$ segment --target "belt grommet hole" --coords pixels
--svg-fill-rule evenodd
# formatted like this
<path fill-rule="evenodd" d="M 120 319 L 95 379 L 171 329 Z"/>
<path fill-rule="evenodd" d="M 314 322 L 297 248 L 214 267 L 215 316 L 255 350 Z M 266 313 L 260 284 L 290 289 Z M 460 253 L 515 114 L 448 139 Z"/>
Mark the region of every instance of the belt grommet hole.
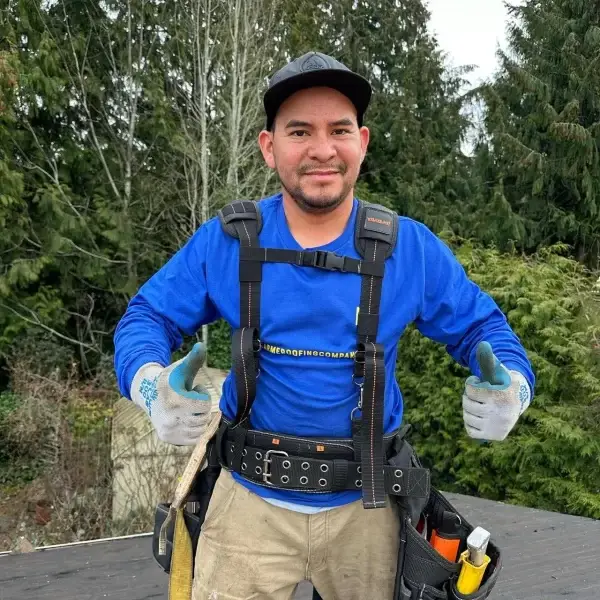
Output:
<path fill-rule="evenodd" d="M 242 456 L 246 456 L 247 454 L 247 450 L 245 447 L 242 452 Z"/>
<path fill-rule="evenodd" d="M 357 469 L 357 473 L 360 474 L 361 474 L 362 470 L 361 466 L 358 466 Z"/>
<path fill-rule="evenodd" d="M 402 470 L 398 469 L 397 468 L 394 472 L 395 477 L 399 478 L 403 476 L 403 474 Z"/>
<path fill-rule="evenodd" d="M 280 479 L 282 483 L 287 484 L 289 481 L 289 477 L 286 475 L 282 475 Z"/>
<path fill-rule="evenodd" d="M 322 478 L 320 479 L 319 480 L 319 484 L 322 488 L 323 487 L 327 485 L 327 483 L 326 479 Z"/>
<path fill-rule="evenodd" d="M 362 487 L 362 481 L 361 479 L 357 479 L 355 482 L 356 487 Z"/>
<path fill-rule="evenodd" d="M 300 479 L 300 483 L 303 485 L 306 485 L 308 482 L 308 478 L 306 476 L 302 476 Z"/>
<path fill-rule="evenodd" d="M 262 468 L 259 466 L 258 465 L 255 469 L 256 474 L 259 475 L 262 473 Z"/>
<path fill-rule="evenodd" d="M 401 490 L 401 486 L 399 484 L 395 484 L 392 486 L 392 490 L 397 493 L 399 493 Z"/>
<path fill-rule="evenodd" d="M 306 471 L 307 470 L 310 468 L 310 464 L 309 463 L 305 461 L 306 462 L 302 462 L 301 467 L 302 469 Z"/>
<path fill-rule="evenodd" d="M 291 466 L 291 464 L 289 460 L 284 460 L 282 464 L 283 468 L 285 469 L 289 469 Z"/>
<path fill-rule="evenodd" d="M 326 473 L 329 469 L 328 465 L 326 464 L 322 464 L 321 463 L 320 468 L 323 473 Z"/>
<path fill-rule="evenodd" d="M 262 453 L 260 452 L 256 452 L 255 456 L 257 460 L 261 460 L 262 458 Z"/>
<path fill-rule="evenodd" d="M 247 465 L 244 461 L 241 466 L 242 471 L 245 471 L 247 469 Z"/>

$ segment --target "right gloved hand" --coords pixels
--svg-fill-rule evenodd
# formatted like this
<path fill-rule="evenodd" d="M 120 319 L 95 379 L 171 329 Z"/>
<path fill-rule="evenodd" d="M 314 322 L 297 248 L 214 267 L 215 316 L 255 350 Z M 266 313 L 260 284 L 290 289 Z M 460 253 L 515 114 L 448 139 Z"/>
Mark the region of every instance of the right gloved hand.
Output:
<path fill-rule="evenodd" d="M 206 354 L 204 344 L 199 341 L 185 357 L 167 367 L 163 367 L 157 363 L 147 363 L 138 370 L 133 379 L 131 386 L 131 397 L 135 404 L 141 407 L 148 415 L 161 441 L 176 445 L 194 445 L 202 434 L 210 417 L 211 399 L 207 390 L 201 385 L 193 386 L 194 378 L 204 362 Z"/>
<path fill-rule="evenodd" d="M 518 419 L 528 407 L 531 401 L 531 392 L 527 380 L 520 372 L 507 369 L 493 353 L 491 345 L 484 341 L 478 345 L 477 354 L 481 379 L 475 376 L 470 376 L 466 381 L 463 397 L 463 416 L 465 427 L 469 436 L 479 440 L 492 441 L 503 441 L 514 427 Z"/>

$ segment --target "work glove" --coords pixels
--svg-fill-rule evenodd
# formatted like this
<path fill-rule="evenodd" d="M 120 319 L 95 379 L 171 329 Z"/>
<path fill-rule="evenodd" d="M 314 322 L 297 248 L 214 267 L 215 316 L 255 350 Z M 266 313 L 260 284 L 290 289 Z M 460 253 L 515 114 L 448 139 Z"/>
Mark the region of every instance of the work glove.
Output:
<path fill-rule="evenodd" d="M 505 439 L 516 423 L 521 414 L 527 409 L 531 400 L 531 391 L 528 383 L 524 376 L 517 371 L 506 369 L 495 356 L 489 342 L 481 342 L 477 349 L 477 359 L 481 373 L 481 379 L 475 376 L 471 376 L 467 379 L 462 401 L 464 422 L 467 433 L 472 438 L 491 441 L 501 441 Z"/>
<path fill-rule="evenodd" d="M 210 395 L 204 386 L 199 384 L 194 386 L 194 379 L 204 362 L 206 354 L 204 344 L 196 343 L 190 352 L 183 358 L 165 368 L 157 363 L 148 363 L 139 368 L 133 379 L 131 387 L 131 397 L 135 404 L 141 407 L 148 415 L 160 440 L 175 445 L 194 445 L 203 432 L 210 417 L 211 401 Z"/>

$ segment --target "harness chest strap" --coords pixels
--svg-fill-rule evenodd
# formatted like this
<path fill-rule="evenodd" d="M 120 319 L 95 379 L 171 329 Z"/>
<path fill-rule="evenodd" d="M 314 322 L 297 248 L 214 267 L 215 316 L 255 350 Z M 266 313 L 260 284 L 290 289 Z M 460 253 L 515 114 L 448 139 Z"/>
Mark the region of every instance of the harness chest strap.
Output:
<path fill-rule="evenodd" d="M 258 237 L 262 227 L 262 218 L 256 202 L 238 201 L 227 205 L 219 211 L 220 222 L 226 232 L 240 240 L 239 280 L 240 284 L 240 326 L 232 336 L 232 363 L 237 395 L 237 413 L 231 428 L 235 430 L 237 441 L 234 445 L 231 468 L 242 475 L 244 441 L 248 430 L 247 423 L 256 392 L 256 380 L 259 374 L 260 329 L 260 288 L 263 262 L 281 262 L 297 266 L 360 274 L 362 278 L 361 295 L 357 323 L 357 344 L 353 379 L 360 389 L 358 407 L 362 412 L 359 427 L 353 426 L 353 431 L 360 431 L 360 439 L 355 440 L 360 448 L 362 478 L 361 483 L 364 508 L 376 508 L 386 506 L 386 493 L 383 443 L 383 404 L 385 392 L 385 371 L 383 347 L 377 340 L 382 281 L 385 270 L 385 261 L 392 253 L 397 239 L 398 217 L 391 211 L 380 206 L 361 202 L 357 214 L 354 241 L 362 260 L 325 251 L 296 251 L 277 248 L 265 248 L 260 246 Z"/>

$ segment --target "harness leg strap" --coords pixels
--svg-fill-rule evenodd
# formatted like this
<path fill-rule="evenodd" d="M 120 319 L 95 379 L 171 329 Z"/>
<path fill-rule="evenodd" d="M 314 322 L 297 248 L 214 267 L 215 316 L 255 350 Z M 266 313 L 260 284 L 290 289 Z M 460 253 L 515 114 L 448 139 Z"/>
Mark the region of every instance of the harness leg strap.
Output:
<path fill-rule="evenodd" d="M 363 502 L 364 508 L 379 508 L 387 506 L 384 482 L 383 420 L 383 402 L 385 386 L 385 370 L 383 356 L 383 347 L 379 344 L 368 342 L 359 346 L 359 351 L 364 351 L 365 361 L 365 372 L 363 394 L 363 412 L 364 420 L 362 424 L 361 465 L 363 477 L 362 482 Z"/>

